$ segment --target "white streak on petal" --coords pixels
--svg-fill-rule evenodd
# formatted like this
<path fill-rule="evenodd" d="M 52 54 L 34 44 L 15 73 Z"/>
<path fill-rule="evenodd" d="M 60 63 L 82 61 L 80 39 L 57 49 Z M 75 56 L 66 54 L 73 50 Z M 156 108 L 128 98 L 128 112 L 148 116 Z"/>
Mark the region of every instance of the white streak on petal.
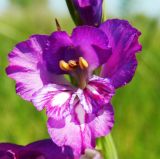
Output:
<path fill-rule="evenodd" d="M 84 124 L 85 122 L 85 112 L 81 104 L 80 103 L 76 106 L 75 111 L 77 118 L 80 123 L 80 124 Z"/>
<path fill-rule="evenodd" d="M 95 87 L 93 86 L 87 85 L 87 89 L 92 92 L 92 93 L 96 95 L 100 95 L 97 91 Z"/>
<path fill-rule="evenodd" d="M 90 103 L 85 99 L 88 98 L 84 96 L 84 93 L 83 95 L 82 93 L 80 102 L 87 113 L 91 113 L 92 111 L 92 107 L 91 103 Z"/>
<path fill-rule="evenodd" d="M 34 105 L 35 105 L 38 110 L 42 110 L 42 109 L 46 108 L 48 118 L 49 117 L 53 117 L 53 116 L 57 119 L 61 118 L 68 115 L 69 103 L 71 99 L 72 95 L 72 88 L 68 87 L 69 86 L 61 85 L 60 85 L 51 84 L 47 85 L 41 89 L 35 94 L 33 99 L 32 101 Z"/>
<path fill-rule="evenodd" d="M 59 93 L 53 97 L 51 101 L 51 105 L 52 107 L 56 106 L 61 107 L 70 97 L 70 93 L 66 92 L 62 92 L 60 93 Z"/>

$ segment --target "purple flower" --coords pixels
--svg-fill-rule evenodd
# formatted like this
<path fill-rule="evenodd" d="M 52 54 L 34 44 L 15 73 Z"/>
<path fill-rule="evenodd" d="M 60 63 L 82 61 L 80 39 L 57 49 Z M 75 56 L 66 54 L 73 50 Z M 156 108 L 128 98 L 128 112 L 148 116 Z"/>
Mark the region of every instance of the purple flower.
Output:
<path fill-rule="evenodd" d="M 103 0 L 66 0 L 69 6 L 70 11 L 71 15 L 76 22 L 77 18 L 75 20 L 76 15 L 77 14 L 79 16 L 78 21 L 79 19 L 79 24 L 84 25 L 86 25 L 99 26 L 101 22 L 102 18 L 102 6 Z M 72 13 L 70 6 L 72 3 L 73 5 L 76 10 L 75 9 Z M 71 14 L 75 14 L 75 15 L 73 15 Z M 69 2 L 70 1 L 72 2 Z"/>
<path fill-rule="evenodd" d="M 72 149 L 66 146 L 64 147 L 59 147 L 50 140 L 48 139 L 44 140 L 43 140 L 35 142 L 25 146 L 21 146 L 9 143 L 0 143 L 0 159 L 53 159 L 54 156 L 54 159 L 75 159 L 75 157 L 73 155 Z"/>
<path fill-rule="evenodd" d="M 65 31 L 57 31 L 48 36 L 49 35 L 33 35 L 26 41 L 19 43 L 9 55 L 9 65 L 7 69 L 7 74 L 16 81 L 16 92 L 24 99 L 32 102 L 38 110 L 46 109 L 48 120 L 47 124 L 49 133 L 53 141 L 60 146 L 67 145 L 74 149 L 74 154 L 77 155 L 83 153 L 86 148 L 95 148 L 95 138 L 107 135 L 113 126 L 114 122 L 114 113 L 110 101 L 115 91 L 114 89 L 123 86 L 131 80 L 134 74 L 137 65 L 136 56 L 136 52 L 141 50 L 141 46 L 138 42 L 138 38 L 140 34 L 138 30 L 132 27 L 128 22 L 123 20 L 114 19 L 105 21 L 99 28 L 88 26 L 75 27 L 70 37 Z M 100 67 L 102 65 L 101 77 L 94 75 L 94 71 Z M 68 75 L 71 79 L 73 85 L 64 78 L 64 74 Z"/>

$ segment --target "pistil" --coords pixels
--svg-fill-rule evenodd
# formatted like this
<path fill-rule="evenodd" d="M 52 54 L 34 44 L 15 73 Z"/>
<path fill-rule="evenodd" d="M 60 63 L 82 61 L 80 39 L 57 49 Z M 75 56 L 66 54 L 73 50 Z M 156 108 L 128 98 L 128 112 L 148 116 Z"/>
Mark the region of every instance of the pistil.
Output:
<path fill-rule="evenodd" d="M 84 89 L 86 86 L 87 81 L 86 80 L 84 72 L 83 72 L 78 75 L 79 79 L 79 83 L 77 84 L 79 84 L 79 88 Z"/>

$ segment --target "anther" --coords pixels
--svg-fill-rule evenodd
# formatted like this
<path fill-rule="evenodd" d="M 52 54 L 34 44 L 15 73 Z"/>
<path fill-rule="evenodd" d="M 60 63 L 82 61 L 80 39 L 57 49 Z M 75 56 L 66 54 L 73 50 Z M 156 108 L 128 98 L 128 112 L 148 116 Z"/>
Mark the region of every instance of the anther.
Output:
<path fill-rule="evenodd" d="M 79 65 L 81 69 L 85 69 L 88 68 L 88 63 L 83 57 L 79 57 Z"/>
<path fill-rule="evenodd" d="M 63 60 L 60 60 L 59 63 L 59 67 L 64 71 L 69 71 L 73 69 L 69 66 L 70 65 Z"/>
<path fill-rule="evenodd" d="M 68 62 L 69 66 L 73 68 L 77 66 L 77 62 L 74 60 L 69 60 Z"/>

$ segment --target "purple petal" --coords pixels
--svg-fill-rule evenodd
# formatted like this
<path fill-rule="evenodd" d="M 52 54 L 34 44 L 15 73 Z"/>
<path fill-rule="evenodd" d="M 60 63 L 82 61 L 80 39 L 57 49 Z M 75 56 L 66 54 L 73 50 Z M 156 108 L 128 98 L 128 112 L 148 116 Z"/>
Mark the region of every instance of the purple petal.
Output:
<path fill-rule="evenodd" d="M 95 138 L 98 137 L 107 135 L 111 130 L 113 126 L 114 122 L 114 115 L 112 106 L 110 104 L 106 105 L 95 114 L 87 114 L 80 103 L 80 101 L 76 101 L 74 104 L 74 110 L 73 114 L 64 119 L 63 123 L 65 123 L 63 127 L 57 127 L 58 121 L 55 122 L 51 116 L 48 120 L 48 130 L 51 137 L 54 142 L 59 146 L 66 145 L 70 146 L 74 151 L 74 155 L 77 156 L 85 152 L 83 151 L 87 148 L 91 148 L 91 149 L 95 147 Z M 63 121 L 59 121 L 59 125 Z"/>
<path fill-rule="evenodd" d="M 73 91 L 71 87 L 67 86 L 52 84 L 50 84 L 45 86 L 37 92 L 34 96 L 32 101 L 35 106 L 38 110 L 42 110 L 42 109 L 46 108 L 47 112 L 47 116 L 50 117 L 50 116 L 54 116 L 55 119 L 60 119 L 65 117 L 66 116 L 69 109 L 69 103 L 71 99 L 72 93 Z"/>
<path fill-rule="evenodd" d="M 13 50 L 9 55 L 9 65 L 6 70 L 6 71 L 9 77 L 14 79 L 16 82 L 16 91 L 20 96 L 26 100 L 27 100 L 31 101 L 32 97 L 33 94 L 41 88 L 42 88 L 44 84 L 62 82 L 62 77 L 58 77 L 55 75 L 48 72 L 46 68 L 45 61 L 43 61 L 43 54 L 48 40 L 48 36 L 44 35 L 33 35 L 35 36 L 31 36 L 29 40 L 20 43 L 16 45 L 16 46 Z"/>
<path fill-rule="evenodd" d="M 99 66 L 105 63 L 106 63 L 112 52 L 110 47 L 108 47 L 108 39 L 107 37 L 100 29 L 88 26 L 80 26 L 82 27 L 78 27 L 73 30 L 71 38 L 74 43 L 74 45 L 77 49 L 78 47 L 78 51 L 81 52 L 81 56 L 85 58 L 88 61 L 90 70 L 93 70 Z"/>
<path fill-rule="evenodd" d="M 111 104 L 106 104 L 108 105 L 105 105 L 103 109 L 98 112 L 98 115 L 93 116 L 95 115 L 91 114 L 93 115 L 88 115 L 87 120 L 92 122 L 88 124 L 93 136 L 97 137 L 95 138 L 105 136 L 110 133 L 112 128 L 114 124 L 114 112 L 113 108 Z"/>
<path fill-rule="evenodd" d="M 79 95 L 80 101 L 83 107 L 87 113 L 95 113 L 105 105 L 109 103 L 111 99 L 114 94 L 114 87 L 112 85 L 110 80 L 106 78 L 101 78 L 97 76 L 93 76 L 89 81 L 89 82 L 87 86 L 84 90 L 80 97 Z"/>
<path fill-rule="evenodd" d="M 24 146 L 15 145 L 17 144 L 5 143 L 0 143 L 0 158 L 3 159 L 16 159 L 17 154 L 23 147 Z"/>
<path fill-rule="evenodd" d="M 79 57 L 83 57 L 88 61 L 90 70 L 92 71 L 100 65 L 104 64 L 107 61 L 111 54 L 111 48 L 108 47 L 108 41 L 107 37 L 100 29 L 92 27 L 87 26 L 84 26 L 80 27 L 74 28 L 71 38 L 69 36 L 66 32 L 58 31 L 60 32 L 55 32 L 50 36 L 49 41 L 48 47 L 46 50 L 45 56 L 44 57 L 47 63 L 47 66 L 48 70 L 54 73 L 59 74 L 63 74 L 67 72 L 62 71 L 59 66 L 59 60 L 63 60 L 67 62 L 70 60 L 74 60 L 78 61 Z"/>
<path fill-rule="evenodd" d="M 47 66 L 48 70 L 54 73 L 58 74 L 62 74 L 65 72 L 61 70 L 59 66 L 59 61 L 61 60 L 65 60 L 67 62 L 72 59 L 77 58 L 76 54 L 72 48 L 73 44 L 69 36 L 66 32 L 62 31 L 58 31 L 53 33 L 52 34 L 49 39 L 48 49 L 47 47 L 45 54 L 45 56 L 44 57 L 47 63 Z"/>
<path fill-rule="evenodd" d="M 77 10 L 82 21 L 82 24 L 89 25 L 97 26 L 101 23 L 102 13 L 102 2 L 104 1 L 100 0 L 73 0 L 73 4 L 74 4 Z"/>
<path fill-rule="evenodd" d="M 100 29 L 105 32 L 109 39 L 109 44 L 112 48 L 113 53 L 112 55 L 104 66 L 101 73 L 102 77 L 107 77 L 113 80 L 113 85 L 117 88 L 122 86 L 129 82 L 132 78 L 135 72 L 137 65 L 136 55 L 135 57 L 136 52 L 141 51 L 141 46 L 138 41 L 138 39 L 141 33 L 136 29 L 131 26 L 127 21 L 123 20 L 114 19 L 112 20 L 108 20 L 101 25 Z"/>
<path fill-rule="evenodd" d="M 53 155 L 55 159 L 72 159 L 74 158 L 73 155 L 72 149 L 66 146 L 67 147 L 59 147 L 49 139 L 45 139 L 47 140 L 43 140 L 32 143 L 26 146 L 25 147 L 19 154 L 19 159 L 26 159 L 30 158 L 39 159 L 53 159 Z"/>
<path fill-rule="evenodd" d="M 59 128 L 56 127 L 58 121 L 55 122 L 51 117 L 48 120 L 48 130 L 50 135 L 52 139 L 56 144 L 60 146 L 65 146 L 63 145 L 69 146 L 73 149 L 74 155 L 74 156 L 78 156 L 82 153 L 84 153 L 85 148 L 93 148 L 95 145 L 94 140 L 92 140 L 92 135 L 90 129 L 84 124 L 79 125 L 72 121 L 71 122 L 72 118 L 71 116 L 67 116 L 64 120 L 65 125 L 63 127 Z M 79 108 L 83 111 L 80 111 L 82 113 L 81 115 L 81 116 L 85 115 L 83 113 L 84 112 L 80 104 L 76 106 L 77 112 Z M 61 125 L 61 120 L 60 123 Z"/>

